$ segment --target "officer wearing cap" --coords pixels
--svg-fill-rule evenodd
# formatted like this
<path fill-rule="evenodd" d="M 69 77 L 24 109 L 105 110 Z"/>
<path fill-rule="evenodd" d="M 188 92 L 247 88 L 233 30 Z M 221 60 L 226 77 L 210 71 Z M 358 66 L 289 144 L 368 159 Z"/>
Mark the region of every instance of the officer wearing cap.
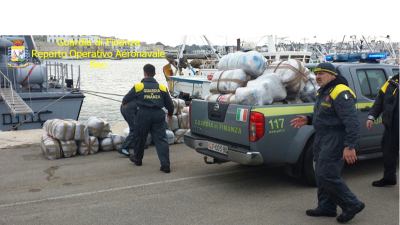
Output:
<path fill-rule="evenodd" d="M 167 140 L 166 132 L 165 111 L 163 110 L 164 106 L 168 111 L 168 117 L 171 118 L 173 113 L 173 103 L 166 86 L 160 84 L 154 79 L 155 73 L 155 67 L 150 64 L 146 64 L 143 69 L 144 71 L 144 79 L 140 82 L 135 84 L 133 89 L 125 96 L 123 102 L 128 102 L 133 99 L 134 99 L 138 107 L 136 118 L 134 133 L 134 151 L 130 155 L 130 159 L 136 166 L 141 166 L 144 153 L 145 144 L 148 133 L 150 132 L 157 151 L 161 166 L 160 170 L 167 173 L 170 172 L 169 147 Z"/>
<path fill-rule="evenodd" d="M 315 132 L 313 147 L 316 181 L 318 189 L 318 206 L 314 209 L 307 210 L 306 215 L 314 217 L 336 217 L 337 213 L 337 205 L 342 209 L 342 213 L 336 218 L 338 222 L 344 223 L 349 221 L 366 206 L 359 200 L 350 190 L 341 177 L 341 171 L 345 161 L 349 164 L 353 164 L 357 159 L 355 149 L 359 140 L 359 135 L 360 125 L 357 117 L 355 103 L 356 96 L 348 86 L 347 80 L 338 74 L 333 64 L 329 63 L 321 63 L 315 68 L 316 80 L 320 87 L 314 107 L 314 113 L 310 116 L 298 116 L 291 121 L 292 127 L 299 128 L 308 124 L 314 126 Z"/>
<path fill-rule="evenodd" d="M 384 175 L 382 179 L 373 182 L 372 185 L 376 187 L 381 187 L 389 185 L 396 185 L 396 167 L 399 151 L 399 81 L 399 73 L 387 81 L 385 83 L 381 88 L 369 113 L 366 123 L 366 128 L 371 129 L 374 121 L 382 113 L 382 120 L 384 127 L 384 132 L 381 144 L 383 153 L 384 165 Z"/>

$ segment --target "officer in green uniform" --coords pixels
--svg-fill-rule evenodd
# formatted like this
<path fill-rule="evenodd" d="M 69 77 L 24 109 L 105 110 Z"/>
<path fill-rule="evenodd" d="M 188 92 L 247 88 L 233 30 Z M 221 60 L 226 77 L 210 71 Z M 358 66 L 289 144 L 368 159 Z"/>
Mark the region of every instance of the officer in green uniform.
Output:
<path fill-rule="evenodd" d="M 313 125 L 315 130 L 313 149 L 315 165 L 315 172 L 318 190 L 318 208 L 306 210 L 308 216 L 318 217 L 322 216 L 331 217 L 336 217 L 337 213 L 337 205 L 342 209 L 342 213 L 336 218 L 338 222 L 344 223 L 349 221 L 365 207 L 364 203 L 358 200 L 356 196 L 349 189 L 341 177 L 341 171 L 345 161 L 349 164 L 353 164 L 357 159 L 355 149 L 359 140 L 360 125 L 357 116 L 355 104 L 355 95 L 349 87 L 346 79 L 338 74 L 333 64 L 329 63 L 321 63 L 315 68 L 316 80 L 320 87 L 314 107 L 314 112 L 312 116 L 298 116 L 291 121 L 291 125 L 297 129 L 305 125 Z"/>
<path fill-rule="evenodd" d="M 396 185 L 396 166 L 399 154 L 399 73 L 387 81 L 381 88 L 369 113 L 368 119 L 366 123 L 367 128 L 370 129 L 373 125 L 373 121 L 382 113 L 382 120 L 384 127 L 384 132 L 382 140 L 382 147 L 384 163 L 384 175 L 382 179 L 373 182 L 372 185 L 376 187 L 382 187 L 388 185 Z"/>
<path fill-rule="evenodd" d="M 170 172 L 169 147 L 167 140 L 166 131 L 165 111 L 163 110 L 164 106 L 168 111 L 168 117 L 171 118 L 173 113 L 173 103 L 166 86 L 160 84 L 154 79 L 155 71 L 155 67 L 150 64 L 146 64 L 143 69 L 144 71 L 144 79 L 140 82 L 135 84 L 133 89 L 125 96 L 123 102 L 130 102 L 133 98 L 137 105 L 138 109 L 136 116 L 136 119 L 134 133 L 134 152 L 130 154 L 130 159 L 136 166 L 141 166 L 144 153 L 145 144 L 148 133 L 150 132 L 157 151 L 158 156 L 161 164 L 160 170 L 167 173 Z"/>

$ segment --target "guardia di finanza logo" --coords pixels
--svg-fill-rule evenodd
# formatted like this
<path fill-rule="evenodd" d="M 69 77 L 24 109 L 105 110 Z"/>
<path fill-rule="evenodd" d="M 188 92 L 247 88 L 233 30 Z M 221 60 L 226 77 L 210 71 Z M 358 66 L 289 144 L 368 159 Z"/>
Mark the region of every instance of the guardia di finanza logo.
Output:
<path fill-rule="evenodd" d="M 8 48 L 8 66 L 13 67 L 26 67 L 28 64 L 28 60 L 30 56 L 29 52 L 24 45 L 24 40 L 12 40 L 13 45 L 12 46 Z"/>

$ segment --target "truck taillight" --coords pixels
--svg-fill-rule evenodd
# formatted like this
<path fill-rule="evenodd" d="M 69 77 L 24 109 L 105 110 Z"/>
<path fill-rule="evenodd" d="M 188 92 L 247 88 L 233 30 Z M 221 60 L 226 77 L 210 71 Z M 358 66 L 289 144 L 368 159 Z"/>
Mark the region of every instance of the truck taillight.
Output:
<path fill-rule="evenodd" d="M 265 130 L 265 118 L 263 114 L 258 112 L 251 112 L 250 116 L 249 131 L 249 141 L 254 142 L 258 140 L 264 136 Z"/>
<path fill-rule="evenodd" d="M 192 103 L 190 103 L 189 106 L 189 130 L 191 128 L 191 124 L 192 122 L 191 117 L 192 107 Z"/>

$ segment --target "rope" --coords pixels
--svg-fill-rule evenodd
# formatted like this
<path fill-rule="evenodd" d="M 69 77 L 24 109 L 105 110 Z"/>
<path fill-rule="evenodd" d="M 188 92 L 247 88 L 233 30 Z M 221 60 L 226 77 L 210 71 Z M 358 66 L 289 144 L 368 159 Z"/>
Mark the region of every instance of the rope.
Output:
<path fill-rule="evenodd" d="M 125 95 L 116 94 L 112 93 L 100 92 L 88 90 L 82 90 L 81 88 L 81 91 L 86 92 L 90 92 L 100 94 L 110 95 L 123 97 Z"/>
<path fill-rule="evenodd" d="M 92 93 L 84 91 L 83 92 L 87 94 L 96 96 L 102 98 L 114 101 L 121 103 L 123 101 L 119 100 L 118 100 L 111 98 L 100 95 L 99 95 Z"/>

